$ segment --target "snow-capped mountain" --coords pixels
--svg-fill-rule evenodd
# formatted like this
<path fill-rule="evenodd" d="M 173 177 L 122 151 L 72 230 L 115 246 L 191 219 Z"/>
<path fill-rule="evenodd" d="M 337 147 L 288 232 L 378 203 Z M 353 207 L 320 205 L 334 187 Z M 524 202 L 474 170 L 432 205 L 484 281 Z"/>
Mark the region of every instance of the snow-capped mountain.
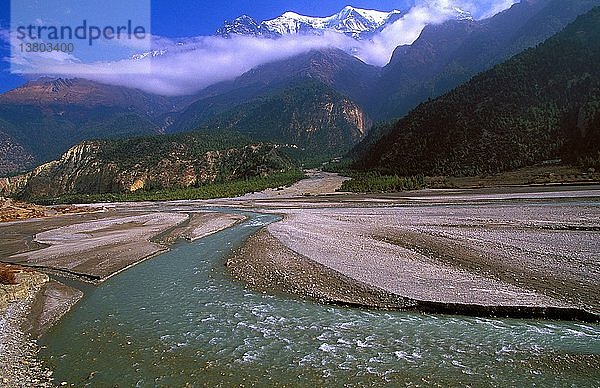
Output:
<path fill-rule="evenodd" d="M 215 35 L 229 38 L 233 35 L 257 36 L 276 37 L 275 35 L 271 36 L 267 30 L 263 28 L 256 20 L 246 15 L 243 15 L 231 21 L 225 21 L 223 26 L 217 30 Z"/>
<path fill-rule="evenodd" d="M 404 15 L 403 11 L 396 10 L 386 12 L 356 8 L 347 6 L 338 13 L 327 17 L 313 17 L 301 15 L 294 12 L 287 12 L 274 19 L 258 22 L 245 14 L 231 21 L 226 21 L 222 27 L 216 31 L 216 35 L 228 38 L 234 35 L 247 35 L 274 38 L 293 34 L 320 35 L 327 31 L 341 33 L 359 39 L 367 37 L 389 24 L 393 23 Z"/>
<path fill-rule="evenodd" d="M 359 40 L 367 41 L 372 39 L 375 35 L 390 25 L 403 18 L 407 13 L 403 11 L 395 10 L 388 12 L 356 8 L 351 6 L 346 6 L 339 12 L 333 15 L 325 17 L 316 17 L 306 16 L 293 12 L 287 12 L 276 18 L 259 22 L 247 15 L 242 15 L 231 21 L 225 21 L 222 27 L 217 30 L 213 36 L 227 38 L 235 36 L 247 36 L 274 39 L 291 35 L 322 35 L 327 32 L 343 34 Z M 202 37 L 188 37 L 176 42 L 165 39 L 154 43 L 154 50 L 132 56 L 132 59 L 137 60 L 149 57 L 160 57 L 171 54 L 189 52 L 193 51 L 203 44 Z M 456 20 L 473 19 L 469 12 L 454 7 L 452 18 Z M 345 50 L 353 55 L 357 55 L 357 49 L 345 47 Z"/>

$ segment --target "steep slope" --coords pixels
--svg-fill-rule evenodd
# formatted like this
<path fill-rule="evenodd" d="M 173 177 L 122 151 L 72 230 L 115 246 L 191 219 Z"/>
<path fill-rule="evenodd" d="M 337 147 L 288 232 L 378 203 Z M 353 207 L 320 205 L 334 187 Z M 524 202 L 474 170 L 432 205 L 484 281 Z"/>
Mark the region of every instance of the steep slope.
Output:
<path fill-rule="evenodd" d="M 237 133 L 223 133 L 219 135 L 196 133 L 179 135 L 166 135 L 118 140 L 102 140 L 86 141 L 71 148 L 59 159 L 36 168 L 30 173 L 12 179 L 5 182 L 6 195 L 14 195 L 16 189 L 26 198 L 43 198 L 54 197 L 66 194 L 94 194 L 131 192 L 143 189 L 156 189 L 194 187 L 213 182 L 221 182 L 257 176 L 287 169 L 292 166 L 288 158 L 279 153 L 278 146 L 254 142 Z"/>
<path fill-rule="evenodd" d="M 378 75 L 378 70 L 339 50 L 326 50 L 316 50 L 293 58 L 264 65 L 250 71 L 233 81 L 222 83 L 206 89 L 198 96 L 199 100 L 192 104 L 179 115 L 174 116 L 174 122 L 169 131 L 178 132 L 201 128 L 218 129 L 228 128 L 238 130 L 266 140 L 295 144 L 302 148 L 306 148 L 311 155 L 320 148 L 327 155 L 341 155 L 364 137 L 372 124 L 368 114 L 361 107 L 366 101 L 365 91 L 374 83 Z"/>
<path fill-rule="evenodd" d="M 10 124 L 0 120 L 0 174 L 14 172 L 19 172 L 24 170 L 35 163 L 35 157 L 21 144 L 16 141 L 6 133 L 10 130 Z"/>
<path fill-rule="evenodd" d="M 73 145 L 83 140 L 93 138 L 104 138 L 159 133 L 161 129 L 161 123 L 154 118 L 175 108 L 172 101 L 163 97 L 151 95 L 138 90 L 115 86 L 105 85 L 81 79 L 39 79 L 0 96 L 0 121 L 3 133 L 21 147 L 0 155 L 0 174 L 21 170 L 57 157 Z M 27 150 L 33 158 L 24 159 L 18 155 L 21 148 Z"/>
<path fill-rule="evenodd" d="M 371 104 L 364 107 L 377 119 L 386 119 L 402 116 L 423 101 L 436 97 L 469 80 L 472 76 L 501 62 L 529 47 L 533 47 L 558 32 L 579 15 L 600 4 L 600 0 L 582 0 L 565 2 L 558 0 L 525 0 L 514 5 L 509 9 L 488 19 L 478 21 L 464 20 L 453 20 L 437 26 L 431 25 L 426 27 L 419 38 L 411 45 L 397 48 L 389 64 L 385 67 L 381 78 L 372 93 Z"/>
<path fill-rule="evenodd" d="M 373 124 L 368 116 L 358 105 L 319 81 L 310 80 L 299 81 L 282 89 L 264 95 L 218 115 L 207 121 L 201 128 L 225 130 L 236 130 L 256 138 L 296 146 L 305 151 L 302 156 L 320 156 L 341 155 L 362 139 Z"/>
<path fill-rule="evenodd" d="M 379 75 L 380 68 L 366 64 L 358 59 L 340 50 L 334 49 L 312 50 L 312 51 L 288 59 L 272 62 L 258 67 L 247 72 L 234 80 L 220 83 L 207 88 L 195 96 L 196 101 L 180 114 L 174 117 L 175 122 L 168 130 L 174 132 L 194 129 L 202 123 L 216 115 L 259 96 L 287 86 L 304 79 L 313 79 L 318 80 L 361 105 L 365 105 L 368 99 L 368 91 L 375 83 Z"/>
<path fill-rule="evenodd" d="M 397 123 L 393 129 L 366 152 L 356 164 L 358 168 L 379 170 L 407 175 L 417 174 L 442 175 L 469 175 L 510 170 L 551 159 L 582 160 L 596 164 L 600 162 L 600 20 L 600 6 L 578 19 L 553 38 L 474 78 L 470 82 L 431 102 L 422 104 Z"/>

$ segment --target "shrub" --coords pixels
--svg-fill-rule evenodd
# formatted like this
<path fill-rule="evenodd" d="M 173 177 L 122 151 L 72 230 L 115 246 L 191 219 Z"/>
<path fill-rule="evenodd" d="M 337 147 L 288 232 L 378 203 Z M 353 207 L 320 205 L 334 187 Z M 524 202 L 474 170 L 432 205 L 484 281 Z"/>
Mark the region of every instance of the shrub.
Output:
<path fill-rule="evenodd" d="M 425 187 L 425 181 L 423 175 L 405 177 L 394 175 L 383 175 L 376 173 L 355 173 L 350 175 L 352 179 L 344 182 L 340 190 L 343 191 L 353 192 L 376 193 L 397 192 L 421 189 Z"/>
<path fill-rule="evenodd" d="M 13 269 L 7 266 L 0 266 L 0 284 L 5 285 L 13 285 L 18 283 L 16 279 L 16 277 L 15 273 Z"/>

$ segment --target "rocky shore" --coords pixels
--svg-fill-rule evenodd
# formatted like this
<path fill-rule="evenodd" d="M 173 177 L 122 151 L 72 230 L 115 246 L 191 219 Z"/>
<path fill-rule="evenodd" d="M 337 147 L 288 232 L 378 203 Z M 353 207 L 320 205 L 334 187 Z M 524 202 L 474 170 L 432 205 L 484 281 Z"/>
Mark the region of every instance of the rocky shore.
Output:
<path fill-rule="evenodd" d="M 124 209 L 102 212 L 97 212 L 93 206 L 84 214 L 24 220 L 0 224 L 0 261 L 0 270 L 7 267 L 7 273 L 17 272 L 14 278 L 7 274 L 6 284 L 0 284 L 0 387 L 37 387 L 54 386 L 51 372 L 36 357 L 39 348 L 36 340 L 74 306 L 83 296 L 82 292 L 50 279 L 44 272 L 70 277 L 86 281 L 101 282 L 139 262 L 162 252 L 171 244 L 179 238 L 194 240 L 224 229 L 244 220 L 245 216 L 203 211 L 160 211 L 147 204 L 139 206 L 139 211 L 129 209 L 137 207 L 124 204 Z"/>
<path fill-rule="evenodd" d="M 32 307 L 40 296 L 40 292 L 45 286 L 49 280 L 47 275 L 31 271 L 17 272 L 16 278 L 17 284 L 9 285 L 0 285 L 0 387 L 53 387 L 52 371 L 45 367 L 37 358 L 39 348 L 35 336 L 28 328 L 31 321 Z"/>

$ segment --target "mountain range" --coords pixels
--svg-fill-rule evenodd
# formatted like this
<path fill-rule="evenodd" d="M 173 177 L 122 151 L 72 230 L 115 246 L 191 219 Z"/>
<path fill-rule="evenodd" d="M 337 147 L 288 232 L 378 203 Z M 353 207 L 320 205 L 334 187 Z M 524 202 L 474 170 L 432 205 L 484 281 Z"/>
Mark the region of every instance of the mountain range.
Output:
<path fill-rule="evenodd" d="M 467 83 L 432 101 L 422 104 L 389 128 L 381 139 L 360 152 L 354 167 L 369 170 L 377 170 L 386 174 L 442 176 L 468 176 L 514 170 L 519 168 L 549 161 L 561 161 L 575 164 L 600 165 L 600 48 L 600 7 L 596 7 L 578 19 L 552 38 L 475 77 Z"/>
<path fill-rule="evenodd" d="M 599 0 L 581 0 L 573 1 L 551 0 L 523 0 L 510 8 L 490 18 L 476 21 L 464 20 L 451 20 L 439 25 L 427 25 L 418 39 L 411 45 L 397 47 L 389 64 L 384 67 L 377 85 L 372 90 L 372 104 L 364 107 L 377 121 L 403 116 L 410 110 L 427 99 L 437 97 L 469 80 L 473 76 L 495 65 L 528 48 L 537 45 L 561 30 L 578 16 L 600 4 Z"/>
<path fill-rule="evenodd" d="M 298 159 L 338 156 L 360 143 L 353 153 L 361 156 L 393 129 L 395 125 L 378 124 L 371 129 L 373 123 L 403 116 L 421 103 L 437 97 L 466 82 L 472 77 L 545 40 L 562 29 L 579 15 L 600 4 L 600 0 L 581 0 L 570 2 L 554 0 L 525 0 L 486 20 L 473 20 L 467 17 L 427 26 L 413 44 L 397 47 L 389 64 L 382 68 L 366 64 L 347 52 L 335 49 L 312 50 L 294 57 L 261 65 L 234 79 L 213 85 L 192 96 L 176 97 L 157 96 L 139 90 L 107 85 L 81 79 L 39 79 L 0 96 L 0 174 L 13 174 L 55 159 L 72 146 L 87 139 L 115 138 L 199 130 L 214 135 L 226 130 L 235 130 L 260 142 L 273 142 L 290 145 Z M 348 7 L 333 17 L 311 19 L 308 27 L 290 29 L 287 33 L 322 33 L 326 27 L 360 39 L 367 39 L 368 34 L 402 16 L 402 12 L 378 13 Z M 240 28 L 219 29 L 226 34 L 255 35 L 257 29 L 244 29 L 250 25 L 243 22 Z M 283 30 L 272 29 L 264 38 L 278 38 Z M 365 159 L 364 166 L 378 166 L 377 161 Z M 348 23 L 360 16 L 368 21 Z M 305 18 L 286 15 L 299 23 Z M 261 33 L 263 23 L 253 22 Z M 321 32 L 310 30 L 319 27 Z"/>
<path fill-rule="evenodd" d="M 0 141 L 7 146 L 0 147 L 0 173 L 8 173 L 12 171 L 25 169 L 57 157 L 73 145 L 87 139 L 119 137 L 162 133 L 160 122 L 156 118 L 169 111 L 178 109 L 179 99 L 171 99 L 146 93 L 139 90 L 101 84 L 83 79 L 40 79 L 28 83 L 23 86 L 0 95 Z M 12 149 L 17 151 L 18 157 L 14 158 Z"/>
<path fill-rule="evenodd" d="M 321 35 L 327 32 L 340 33 L 358 39 L 365 39 L 401 18 L 406 13 L 396 10 L 386 12 L 356 8 L 347 5 L 339 13 L 326 17 L 313 17 L 301 15 L 293 12 L 287 12 L 276 18 L 259 22 L 247 15 L 242 15 L 231 21 L 227 21 L 216 31 L 215 35 L 227 38 L 237 35 L 252 36 L 258 36 L 268 38 L 276 38 L 288 35 L 300 34 L 305 35 Z M 457 10 L 457 15 L 464 18 L 471 17 L 468 13 Z"/>
<path fill-rule="evenodd" d="M 393 10 L 388 12 L 375 10 L 363 9 L 350 6 L 346 6 L 339 12 L 333 15 L 325 17 L 314 17 L 302 15 L 294 12 L 287 12 L 273 19 L 261 21 L 260 22 L 248 15 L 242 15 L 232 20 L 225 20 L 222 26 L 216 30 L 213 36 L 228 39 L 238 36 L 249 37 L 255 37 L 274 40 L 282 37 L 303 36 L 323 36 L 330 33 L 333 38 L 337 34 L 347 36 L 359 41 L 370 41 L 383 31 L 407 15 L 406 11 Z M 154 48 L 150 51 L 134 55 L 132 59 L 142 59 L 148 57 L 161 57 L 192 52 L 202 47 L 203 37 L 190 37 L 176 40 L 164 39 L 157 40 L 154 44 Z M 473 20 L 470 13 L 456 7 L 446 12 L 445 18 L 456 20 Z M 351 55 L 357 54 L 358 49 L 350 45 L 344 49 Z M 420 22 L 427 24 L 431 22 L 426 18 Z"/>

